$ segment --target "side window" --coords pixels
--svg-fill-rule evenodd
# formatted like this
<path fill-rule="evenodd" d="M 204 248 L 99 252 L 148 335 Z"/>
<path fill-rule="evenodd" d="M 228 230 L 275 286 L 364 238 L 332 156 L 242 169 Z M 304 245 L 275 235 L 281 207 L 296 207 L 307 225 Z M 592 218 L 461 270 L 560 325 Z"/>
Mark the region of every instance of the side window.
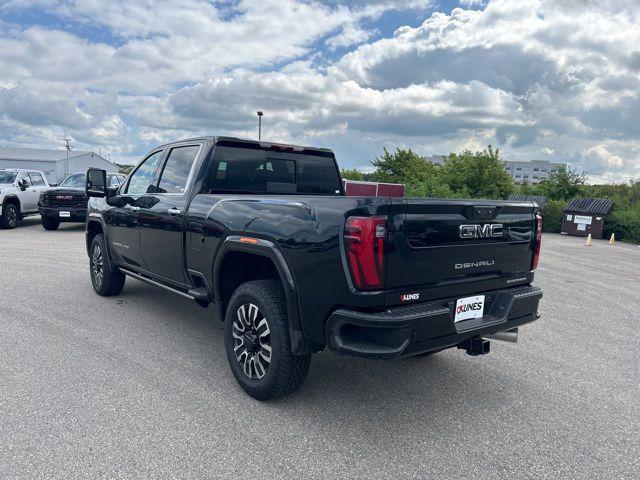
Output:
<path fill-rule="evenodd" d="M 19 181 L 20 180 L 27 185 L 27 187 L 33 186 L 32 185 L 32 183 L 27 173 L 26 173 L 21 174 Z"/>
<path fill-rule="evenodd" d="M 130 178 L 126 193 L 133 194 L 143 194 L 148 193 L 154 189 L 149 190 L 150 187 L 153 187 L 155 172 L 162 157 L 162 150 L 147 157 L 139 166 Z"/>
<path fill-rule="evenodd" d="M 176 147 L 171 149 L 161 174 L 158 186 L 157 193 L 174 193 L 181 194 L 185 191 L 190 171 L 196 156 L 199 149 L 199 144 L 194 146 Z"/>
<path fill-rule="evenodd" d="M 115 175 L 110 175 L 109 178 L 108 187 L 110 188 L 114 188 L 119 186 L 121 182 L 119 177 Z"/>
<path fill-rule="evenodd" d="M 29 174 L 31 181 L 31 183 L 35 186 L 44 186 L 45 182 L 42 176 L 39 172 L 30 172 Z"/>

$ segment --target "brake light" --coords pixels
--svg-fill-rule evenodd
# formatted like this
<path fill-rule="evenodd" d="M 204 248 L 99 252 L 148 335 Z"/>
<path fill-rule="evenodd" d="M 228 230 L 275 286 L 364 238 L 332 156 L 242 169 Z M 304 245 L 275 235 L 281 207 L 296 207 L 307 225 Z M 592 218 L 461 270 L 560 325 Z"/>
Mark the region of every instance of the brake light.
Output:
<path fill-rule="evenodd" d="M 539 213 L 536 217 L 536 243 L 534 249 L 533 266 L 533 270 L 536 270 L 538 266 L 540 254 L 542 235 L 542 217 Z"/>
<path fill-rule="evenodd" d="M 347 250 L 348 263 L 355 286 L 359 289 L 377 289 L 383 287 L 385 270 L 384 245 L 386 234 L 386 217 L 379 216 L 371 217 L 349 217 L 346 222 L 344 238 Z"/>

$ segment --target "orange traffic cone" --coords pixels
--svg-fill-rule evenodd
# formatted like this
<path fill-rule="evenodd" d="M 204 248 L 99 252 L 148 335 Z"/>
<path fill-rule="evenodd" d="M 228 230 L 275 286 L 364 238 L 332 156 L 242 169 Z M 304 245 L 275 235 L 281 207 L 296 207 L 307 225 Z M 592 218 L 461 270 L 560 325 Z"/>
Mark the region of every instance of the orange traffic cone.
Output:
<path fill-rule="evenodd" d="M 589 233 L 586 240 L 585 246 L 590 247 L 592 246 L 592 235 Z"/>
<path fill-rule="evenodd" d="M 609 245 L 614 246 L 615 244 L 615 233 L 612 233 L 611 237 L 610 238 Z"/>

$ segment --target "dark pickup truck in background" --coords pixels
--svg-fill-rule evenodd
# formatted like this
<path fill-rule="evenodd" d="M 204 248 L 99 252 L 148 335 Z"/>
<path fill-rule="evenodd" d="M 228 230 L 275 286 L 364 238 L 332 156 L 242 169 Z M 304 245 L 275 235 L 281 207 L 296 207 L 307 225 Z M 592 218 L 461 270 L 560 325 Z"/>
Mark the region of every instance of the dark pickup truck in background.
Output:
<path fill-rule="evenodd" d="M 148 154 L 119 188 L 109 188 L 104 170 L 88 170 L 86 190 L 90 198 L 86 233 L 92 283 L 98 295 L 120 294 L 127 275 L 192 299 L 204 307 L 212 303 L 225 323 L 225 348 L 231 370 L 244 391 L 263 401 L 291 392 L 303 382 L 309 368 L 310 354 L 329 347 L 342 353 L 377 358 L 425 354 L 451 347 L 460 347 L 473 356 L 489 352 L 489 338 L 515 341 L 518 326 L 537 320 L 541 290 L 531 285 L 540 253 L 541 221 L 534 203 L 478 200 L 452 200 L 345 196 L 334 154 L 329 150 L 219 137 L 194 138 L 158 147 Z"/>
<path fill-rule="evenodd" d="M 38 210 L 41 216 L 41 224 L 45 230 L 57 230 L 60 224 L 71 222 L 82 223 L 86 222 L 88 198 L 85 191 L 86 177 L 86 172 L 81 172 L 67 175 L 58 186 L 50 188 L 40 193 L 38 204 Z M 107 176 L 107 185 L 112 188 L 118 187 L 125 180 L 125 174 L 109 173 Z"/>

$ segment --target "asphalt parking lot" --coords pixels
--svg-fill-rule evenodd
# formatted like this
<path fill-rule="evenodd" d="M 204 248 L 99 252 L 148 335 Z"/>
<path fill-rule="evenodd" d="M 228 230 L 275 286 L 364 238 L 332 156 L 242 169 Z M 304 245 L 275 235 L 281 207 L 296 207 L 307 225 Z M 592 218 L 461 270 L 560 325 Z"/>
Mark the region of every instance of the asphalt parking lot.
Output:
<path fill-rule="evenodd" d="M 546 234 L 536 283 L 545 289 L 539 321 L 522 329 L 519 344 L 492 342 L 492 354 L 472 358 L 455 349 L 429 357 L 380 362 L 339 356 L 328 351 L 314 356 L 307 383 L 292 396 L 274 403 L 259 403 L 241 392 L 228 368 L 223 347 L 223 328 L 211 309 L 203 309 L 191 302 L 129 278 L 120 297 L 102 298 L 92 292 L 81 225 L 63 225 L 57 232 L 44 232 L 36 216 L 12 231 L 0 230 L 0 478 L 303 478 L 636 478 L 640 467 L 640 247 L 618 243 L 614 248 L 599 240 L 587 249 L 582 239 Z"/>

